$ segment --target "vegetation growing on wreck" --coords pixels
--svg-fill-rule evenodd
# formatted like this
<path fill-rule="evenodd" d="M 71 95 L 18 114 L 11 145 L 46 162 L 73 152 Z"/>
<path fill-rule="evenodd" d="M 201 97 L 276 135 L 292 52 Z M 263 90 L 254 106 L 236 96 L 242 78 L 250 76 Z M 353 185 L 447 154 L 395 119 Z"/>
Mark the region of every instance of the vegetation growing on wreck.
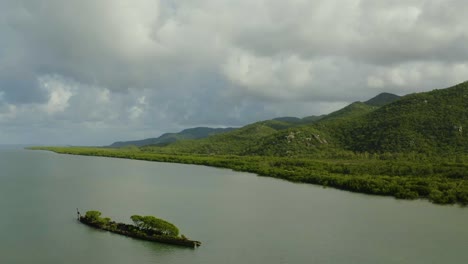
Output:
<path fill-rule="evenodd" d="M 196 247 L 200 246 L 202 242 L 187 239 L 184 235 L 179 236 L 179 229 L 173 224 L 162 219 L 151 216 L 146 216 L 134 215 L 130 217 L 134 224 L 133 225 L 122 223 L 118 223 L 106 217 L 101 217 L 101 212 L 93 210 L 91 211 L 87 211 L 84 216 L 80 216 L 78 211 L 78 219 L 81 223 L 103 230 L 135 238 L 144 240 L 177 245 L 181 246 Z"/>

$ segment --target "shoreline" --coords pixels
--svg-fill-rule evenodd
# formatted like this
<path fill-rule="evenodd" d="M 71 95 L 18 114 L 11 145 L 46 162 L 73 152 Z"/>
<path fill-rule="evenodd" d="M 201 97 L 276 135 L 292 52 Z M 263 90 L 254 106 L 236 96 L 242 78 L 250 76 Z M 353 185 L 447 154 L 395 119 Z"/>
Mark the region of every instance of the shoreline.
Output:
<path fill-rule="evenodd" d="M 398 199 L 425 199 L 437 204 L 458 204 L 463 206 L 468 205 L 468 181 L 465 175 L 468 170 L 468 165 L 463 163 L 459 164 L 451 164 L 446 162 L 434 163 L 414 162 L 403 160 L 394 161 L 357 159 L 337 160 L 260 156 L 229 156 L 181 154 L 167 154 L 104 148 L 74 147 L 32 147 L 31 150 L 44 150 L 62 154 L 116 158 L 207 166 L 257 174 L 257 175 L 276 178 L 294 182 L 307 183 L 359 193 L 383 196 L 392 196 Z"/>

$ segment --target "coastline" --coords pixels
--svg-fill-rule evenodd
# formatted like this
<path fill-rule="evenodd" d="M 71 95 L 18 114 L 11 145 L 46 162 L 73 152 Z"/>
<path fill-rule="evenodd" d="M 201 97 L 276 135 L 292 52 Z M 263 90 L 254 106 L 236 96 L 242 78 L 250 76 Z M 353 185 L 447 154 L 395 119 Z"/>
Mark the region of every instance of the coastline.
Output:
<path fill-rule="evenodd" d="M 102 148 L 78 147 L 31 147 L 30 150 L 44 150 L 62 154 L 131 159 L 149 161 L 189 164 L 231 169 L 235 171 L 254 173 L 258 175 L 282 179 L 293 182 L 309 183 L 353 192 L 384 196 L 392 196 L 399 199 L 426 199 L 437 204 L 458 204 L 464 206 L 468 204 L 468 181 L 465 175 L 468 170 L 468 164 L 453 164 L 445 162 L 430 164 L 426 162 L 414 162 L 403 160 L 392 161 L 382 160 L 351 159 L 345 160 L 334 160 L 261 156 L 228 156 L 154 153 L 140 151 Z"/>

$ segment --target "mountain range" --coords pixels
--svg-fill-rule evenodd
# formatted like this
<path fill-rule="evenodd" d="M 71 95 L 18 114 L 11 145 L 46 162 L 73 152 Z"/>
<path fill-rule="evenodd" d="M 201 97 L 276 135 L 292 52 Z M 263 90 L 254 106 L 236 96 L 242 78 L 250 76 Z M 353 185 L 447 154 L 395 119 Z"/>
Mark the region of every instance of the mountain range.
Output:
<path fill-rule="evenodd" d="M 156 138 L 149 138 L 140 140 L 128 141 L 121 141 L 115 142 L 108 147 L 117 148 L 128 146 L 136 146 L 138 147 L 151 145 L 158 146 L 164 146 L 179 140 L 188 139 L 197 139 L 204 138 L 209 136 L 231 131 L 235 129 L 230 127 L 226 128 L 220 128 L 198 127 L 193 128 L 185 129 L 177 133 L 166 133 Z"/>
<path fill-rule="evenodd" d="M 345 151 L 377 153 L 395 153 L 408 152 L 441 154 L 446 153 L 468 153 L 468 143 L 465 131 L 468 127 L 468 81 L 449 88 L 439 89 L 428 92 L 410 94 L 402 97 L 388 93 L 383 93 L 363 102 L 355 102 L 339 110 L 326 115 L 301 118 L 293 117 L 282 117 L 258 122 L 239 128 L 216 129 L 210 128 L 199 128 L 187 129 L 177 133 L 169 133 L 156 138 L 137 141 L 117 142 L 110 146 L 119 147 L 127 145 L 144 146 L 145 150 L 168 153 L 183 153 L 235 155 L 271 155 L 275 156 L 318 155 L 329 152 Z"/>

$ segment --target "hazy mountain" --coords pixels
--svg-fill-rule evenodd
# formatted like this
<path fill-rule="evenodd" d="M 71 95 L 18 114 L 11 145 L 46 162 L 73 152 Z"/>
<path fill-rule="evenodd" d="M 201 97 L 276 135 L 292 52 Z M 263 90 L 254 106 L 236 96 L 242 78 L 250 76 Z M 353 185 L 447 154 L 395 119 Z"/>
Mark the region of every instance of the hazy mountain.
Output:
<path fill-rule="evenodd" d="M 149 145 L 156 145 L 161 146 L 165 145 L 184 139 L 197 139 L 204 138 L 209 136 L 227 132 L 234 130 L 236 128 L 218 128 L 200 127 L 196 127 L 183 130 L 177 133 L 166 133 L 156 138 L 151 138 L 140 140 L 115 142 L 109 146 L 115 148 L 127 146 L 137 146 L 137 147 Z"/>

